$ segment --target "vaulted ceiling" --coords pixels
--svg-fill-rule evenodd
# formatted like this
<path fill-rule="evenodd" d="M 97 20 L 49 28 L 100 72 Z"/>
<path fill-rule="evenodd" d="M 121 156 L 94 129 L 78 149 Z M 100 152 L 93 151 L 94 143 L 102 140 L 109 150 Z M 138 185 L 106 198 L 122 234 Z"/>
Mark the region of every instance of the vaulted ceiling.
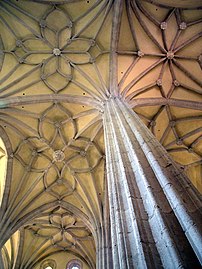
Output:
<path fill-rule="evenodd" d="M 0 4 L 0 71 L 0 140 L 1 212 L 2 222 L 1 237 L 3 242 L 7 242 L 2 251 L 7 268 L 39 268 L 42 261 L 47 258 L 55 257 L 61 269 L 72 258 L 76 257 L 82 260 L 85 268 L 95 268 L 96 260 L 96 246 L 101 237 L 100 231 L 103 221 L 103 209 L 106 202 L 105 153 L 102 123 L 105 102 L 112 94 L 124 99 L 134 110 L 185 172 L 196 187 L 202 191 L 202 126 L 201 69 L 202 65 L 201 36 L 202 22 L 199 1 L 168 1 L 164 0 L 148 1 L 129 0 L 49 1 L 45 0 L 31 1 L 2 0 Z M 4 174 L 7 160 L 7 176 L 6 181 Z"/>

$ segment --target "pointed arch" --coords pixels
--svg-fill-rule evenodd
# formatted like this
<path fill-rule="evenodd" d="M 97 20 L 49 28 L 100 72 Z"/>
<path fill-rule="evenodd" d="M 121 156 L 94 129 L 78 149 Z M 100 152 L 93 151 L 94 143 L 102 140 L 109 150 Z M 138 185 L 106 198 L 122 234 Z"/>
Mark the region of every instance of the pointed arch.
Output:
<path fill-rule="evenodd" d="M 12 171 L 12 147 L 9 139 L 6 133 L 2 127 L 0 125 L 0 205 L 1 211 L 0 218 L 2 213 L 3 214 L 5 206 L 6 206 L 9 194 L 10 185 L 11 181 Z"/>

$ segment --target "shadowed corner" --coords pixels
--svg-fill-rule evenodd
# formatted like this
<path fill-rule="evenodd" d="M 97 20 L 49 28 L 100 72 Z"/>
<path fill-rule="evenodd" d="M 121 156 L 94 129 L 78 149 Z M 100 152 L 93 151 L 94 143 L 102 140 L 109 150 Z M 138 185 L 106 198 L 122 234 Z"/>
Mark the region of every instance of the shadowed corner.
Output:
<path fill-rule="evenodd" d="M 3 53 L 4 48 L 3 41 L 1 35 L 0 36 L 0 72 L 2 70 L 4 58 L 4 51 Z"/>

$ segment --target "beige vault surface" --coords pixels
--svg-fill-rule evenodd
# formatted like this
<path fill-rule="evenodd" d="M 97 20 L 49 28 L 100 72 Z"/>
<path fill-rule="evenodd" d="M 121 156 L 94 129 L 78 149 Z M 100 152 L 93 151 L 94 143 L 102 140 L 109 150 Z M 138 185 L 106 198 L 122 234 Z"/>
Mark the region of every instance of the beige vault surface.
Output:
<path fill-rule="evenodd" d="M 199 7 L 200 1 L 136 0 L 128 0 L 50 1 L 46 0 L 30 1 L 0 0 L 0 136 L 2 140 L 0 144 L 0 194 L 5 232 L 10 231 L 6 237 L 8 241 L 3 249 L 3 257 L 9 268 L 16 263 L 22 264 L 25 268 L 40 268 L 40 263 L 49 258 L 57 260 L 58 268 L 64 268 L 69 260 L 77 258 L 83 262 L 83 268 L 95 268 L 96 260 L 96 245 L 99 239 L 97 232 L 103 220 L 103 206 L 106 200 L 105 191 L 105 153 L 102 116 L 105 102 L 113 92 L 122 97 L 131 106 L 188 176 L 197 189 L 202 190 L 202 106 L 201 89 L 202 45 L 201 40 L 202 12 Z M 123 5 L 123 11 L 118 18 L 116 13 L 118 3 Z M 115 19 L 118 26 L 114 27 Z"/>

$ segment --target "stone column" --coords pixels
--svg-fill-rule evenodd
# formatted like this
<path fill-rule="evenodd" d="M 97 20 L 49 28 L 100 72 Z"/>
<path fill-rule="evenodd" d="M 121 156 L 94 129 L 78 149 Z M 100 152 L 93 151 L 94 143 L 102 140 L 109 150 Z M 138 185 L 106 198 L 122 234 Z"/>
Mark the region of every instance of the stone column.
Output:
<path fill-rule="evenodd" d="M 105 103 L 104 120 L 104 127 L 106 150 L 107 177 L 109 198 L 109 207 L 111 227 L 111 233 L 113 266 L 111 268 L 117 269 L 148 268 L 194 268 L 198 268 L 201 260 L 202 241 L 200 233 L 201 217 L 199 210 L 200 200 L 200 196 L 183 173 L 178 168 L 166 151 L 133 111 L 121 100 L 117 98 L 111 98 Z"/>
<path fill-rule="evenodd" d="M 103 212 L 102 223 L 99 232 L 98 231 L 99 235 L 98 235 L 101 239 L 97 242 L 96 247 L 96 257 L 97 259 L 96 264 L 96 268 L 99 269 L 112 269 L 112 261 L 111 244 L 110 227 L 109 208 L 109 200 L 108 198 L 107 183 L 105 178 L 104 195 L 103 203 L 103 207 L 102 214 Z"/>

